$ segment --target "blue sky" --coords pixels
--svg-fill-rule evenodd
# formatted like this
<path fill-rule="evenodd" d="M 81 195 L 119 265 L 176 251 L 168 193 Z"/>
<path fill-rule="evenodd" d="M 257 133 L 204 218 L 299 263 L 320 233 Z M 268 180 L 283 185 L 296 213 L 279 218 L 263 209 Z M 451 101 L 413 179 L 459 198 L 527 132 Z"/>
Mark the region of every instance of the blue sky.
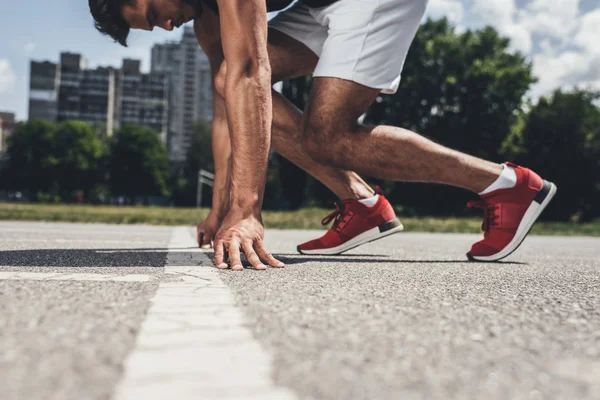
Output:
<path fill-rule="evenodd" d="M 534 72 L 540 81 L 529 94 L 534 98 L 548 93 L 558 87 L 571 87 L 576 84 L 600 88 L 600 0 L 430 0 L 427 13 L 434 17 L 447 16 L 461 29 L 477 28 L 489 24 L 495 26 L 499 31 L 513 40 L 513 48 L 526 54 L 534 63 Z M 128 48 L 123 48 L 95 31 L 88 8 L 87 0 L 56 0 L 52 2 L 36 0 L 4 2 L 0 18 L 0 111 L 16 112 L 19 119 L 27 119 L 27 109 L 30 59 L 57 62 L 61 51 L 80 52 L 87 58 L 90 66 L 107 65 L 119 66 L 124 57 L 142 59 L 142 69 L 149 69 L 150 49 L 153 43 L 179 39 L 181 31 L 167 32 L 156 28 L 152 33 L 139 31 L 132 33 Z"/>

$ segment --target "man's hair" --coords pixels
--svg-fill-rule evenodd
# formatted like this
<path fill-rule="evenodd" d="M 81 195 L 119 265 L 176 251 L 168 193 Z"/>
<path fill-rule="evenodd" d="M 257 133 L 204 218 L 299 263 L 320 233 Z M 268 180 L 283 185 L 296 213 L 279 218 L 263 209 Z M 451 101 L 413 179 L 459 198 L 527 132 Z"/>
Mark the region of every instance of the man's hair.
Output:
<path fill-rule="evenodd" d="M 122 7 L 127 4 L 131 3 L 132 0 L 89 0 L 90 11 L 94 19 L 96 29 L 100 32 L 111 37 L 123 46 L 127 48 L 127 39 L 130 29 L 129 25 L 122 16 Z"/>

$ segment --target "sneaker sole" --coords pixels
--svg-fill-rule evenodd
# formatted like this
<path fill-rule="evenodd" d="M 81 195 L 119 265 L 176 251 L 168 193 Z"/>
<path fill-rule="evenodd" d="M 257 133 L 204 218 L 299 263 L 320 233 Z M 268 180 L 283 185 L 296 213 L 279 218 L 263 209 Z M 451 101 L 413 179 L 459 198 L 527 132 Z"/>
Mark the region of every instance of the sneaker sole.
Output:
<path fill-rule="evenodd" d="M 502 251 L 490 256 L 474 256 L 469 252 L 467 255 L 468 259 L 472 261 L 498 261 L 512 254 L 522 243 L 530 231 L 536 221 L 546 207 L 555 195 L 557 191 L 556 185 L 552 182 L 544 181 L 542 188 L 538 193 L 528 208 L 521 221 L 515 235 L 509 244 Z"/>
<path fill-rule="evenodd" d="M 364 244 L 378 240 L 396 233 L 402 232 L 405 229 L 399 219 L 394 219 L 379 226 L 366 231 L 344 243 L 336 247 L 325 249 L 305 250 L 301 250 L 299 245 L 296 250 L 301 254 L 312 255 L 338 255 Z"/>

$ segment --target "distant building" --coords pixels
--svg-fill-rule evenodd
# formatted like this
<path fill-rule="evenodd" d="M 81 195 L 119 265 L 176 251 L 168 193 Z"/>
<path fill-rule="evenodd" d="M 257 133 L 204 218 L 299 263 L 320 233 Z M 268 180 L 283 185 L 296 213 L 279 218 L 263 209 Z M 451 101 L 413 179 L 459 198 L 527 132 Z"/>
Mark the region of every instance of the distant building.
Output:
<path fill-rule="evenodd" d="M 60 81 L 60 68 L 55 64 L 47 61 L 41 62 L 31 61 L 30 68 L 30 82 L 29 105 L 29 119 L 39 119 L 51 121 L 56 121 L 58 112 L 58 96 Z"/>
<path fill-rule="evenodd" d="M 193 123 L 200 120 L 212 120 L 213 109 L 211 76 L 209 62 L 207 57 L 198 44 L 192 27 L 185 27 L 181 42 L 168 42 L 153 46 L 151 57 L 151 71 L 165 74 L 169 81 L 169 104 L 168 147 L 170 160 L 175 164 L 184 163 L 192 141 Z"/>
<path fill-rule="evenodd" d="M 112 135 L 114 128 L 115 100 L 115 69 L 110 67 L 103 67 L 95 69 L 87 69 L 87 62 L 80 54 L 66 53 L 61 53 L 60 71 L 61 71 L 57 122 L 70 119 L 82 121 L 103 129 L 108 136 Z"/>
<path fill-rule="evenodd" d="M 148 74 L 140 73 L 140 60 L 124 59 L 120 72 L 117 99 L 119 117 L 117 119 L 121 124 L 132 123 L 148 127 L 157 132 L 162 142 L 166 147 L 167 142 L 169 102 L 169 92 L 168 79 L 164 74 L 152 72 Z"/>
<path fill-rule="evenodd" d="M 83 78 L 83 72 L 86 66 L 85 58 L 77 54 L 67 53 L 61 53 L 58 67 L 60 71 L 60 75 L 58 95 L 58 109 L 56 121 L 61 121 L 69 119 L 79 119 L 80 115 L 80 91 Z"/>
<path fill-rule="evenodd" d="M 0 152 L 6 151 L 6 141 L 9 136 L 13 133 L 16 127 L 16 123 L 15 114 L 6 112 L 0 112 Z"/>
<path fill-rule="evenodd" d="M 165 144 L 167 139 L 168 113 L 168 85 L 166 77 L 162 74 L 141 74 L 140 69 L 140 61 L 125 59 L 121 69 L 111 67 L 87 68 L 87 62 L 80 54 L 68 53 L 61 53 L 59 65 L 48 62 L 31 62 L 29 119 L 37 118 L 51 121 L 76 120 L 83 121 L 101 129 L 109 136 L 123 123 L 134 123 L 152 128 L 158 133 Z"/>
<path fill-rule="evenodd" d="M 180 41 L 154 45 L 151 51 L 151 73 L 141 73 L 139 60 L 125 59 L 121 68 L 105 67 L 90 69 L 84 57 L 79 54 L 63 52 L 60 56 L 60 63 L 31 61 L 29 108 L 29 119 L 42 119 L 52 121 L 60 121 L 71 119 L 84 121 L 101 128 L 109 135 L 126 122 L 149 127 L 156 131 L 168 150 L 170 159 L 176 167 L 181 166 L 186 159 L 192 140 L 193 126 L 196 121 L 212 119 L 213 110 L 211 73 L 208 59 L 197 43 L 193 28 L 185 27 Z"/>
<path fill-rule="evenodd" d="M 95 69 L 87 69 L 87 62 L 81 55 L 72 53 L 61 53 L 59 64 L 31 61 L 30 84 L 29 119 L 41 119 L 55 122 L 67 120 L 81 120 L 104 130 L 108 136 L 112 134 L 114 128 L 115 102 L 115 69 L 110 67 L 103 67 Z"/>

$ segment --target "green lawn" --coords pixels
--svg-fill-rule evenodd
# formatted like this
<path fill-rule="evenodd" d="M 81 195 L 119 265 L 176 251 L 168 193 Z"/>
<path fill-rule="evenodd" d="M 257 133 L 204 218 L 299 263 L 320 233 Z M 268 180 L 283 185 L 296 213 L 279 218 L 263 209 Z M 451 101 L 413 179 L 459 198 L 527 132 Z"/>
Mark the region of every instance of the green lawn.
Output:
<path fill-rule="evenodd" d="M 89 222 L 123 224 L 184 225 L 194 225 L 207 215 L 209 209 L 182 208 L 144 207 L 139 206 L 131 207 L 75 205 L 35 204 L 0 203 L 0 220 L 62 221 L 67 222 Z M 418 232 L 439 232 L 476 233 L 480 232 L 481 220 L 474 218 L 434 218 L 430 217 L 404 218 L 399 215 L 407 231 Z M 331 210 L 312 208 L 307 208 L 298 211 L 290 212 L 264 211 L 263 216 L 266 228 L 279 229 L 323 229 L 320 223 L 321 219 Z M 571 235 L 600 236 L 600 219 L 592 223 L 583 224 L 544 222 L 537 223 L 534 227 L 532 233 L 542 235 Z"/>

